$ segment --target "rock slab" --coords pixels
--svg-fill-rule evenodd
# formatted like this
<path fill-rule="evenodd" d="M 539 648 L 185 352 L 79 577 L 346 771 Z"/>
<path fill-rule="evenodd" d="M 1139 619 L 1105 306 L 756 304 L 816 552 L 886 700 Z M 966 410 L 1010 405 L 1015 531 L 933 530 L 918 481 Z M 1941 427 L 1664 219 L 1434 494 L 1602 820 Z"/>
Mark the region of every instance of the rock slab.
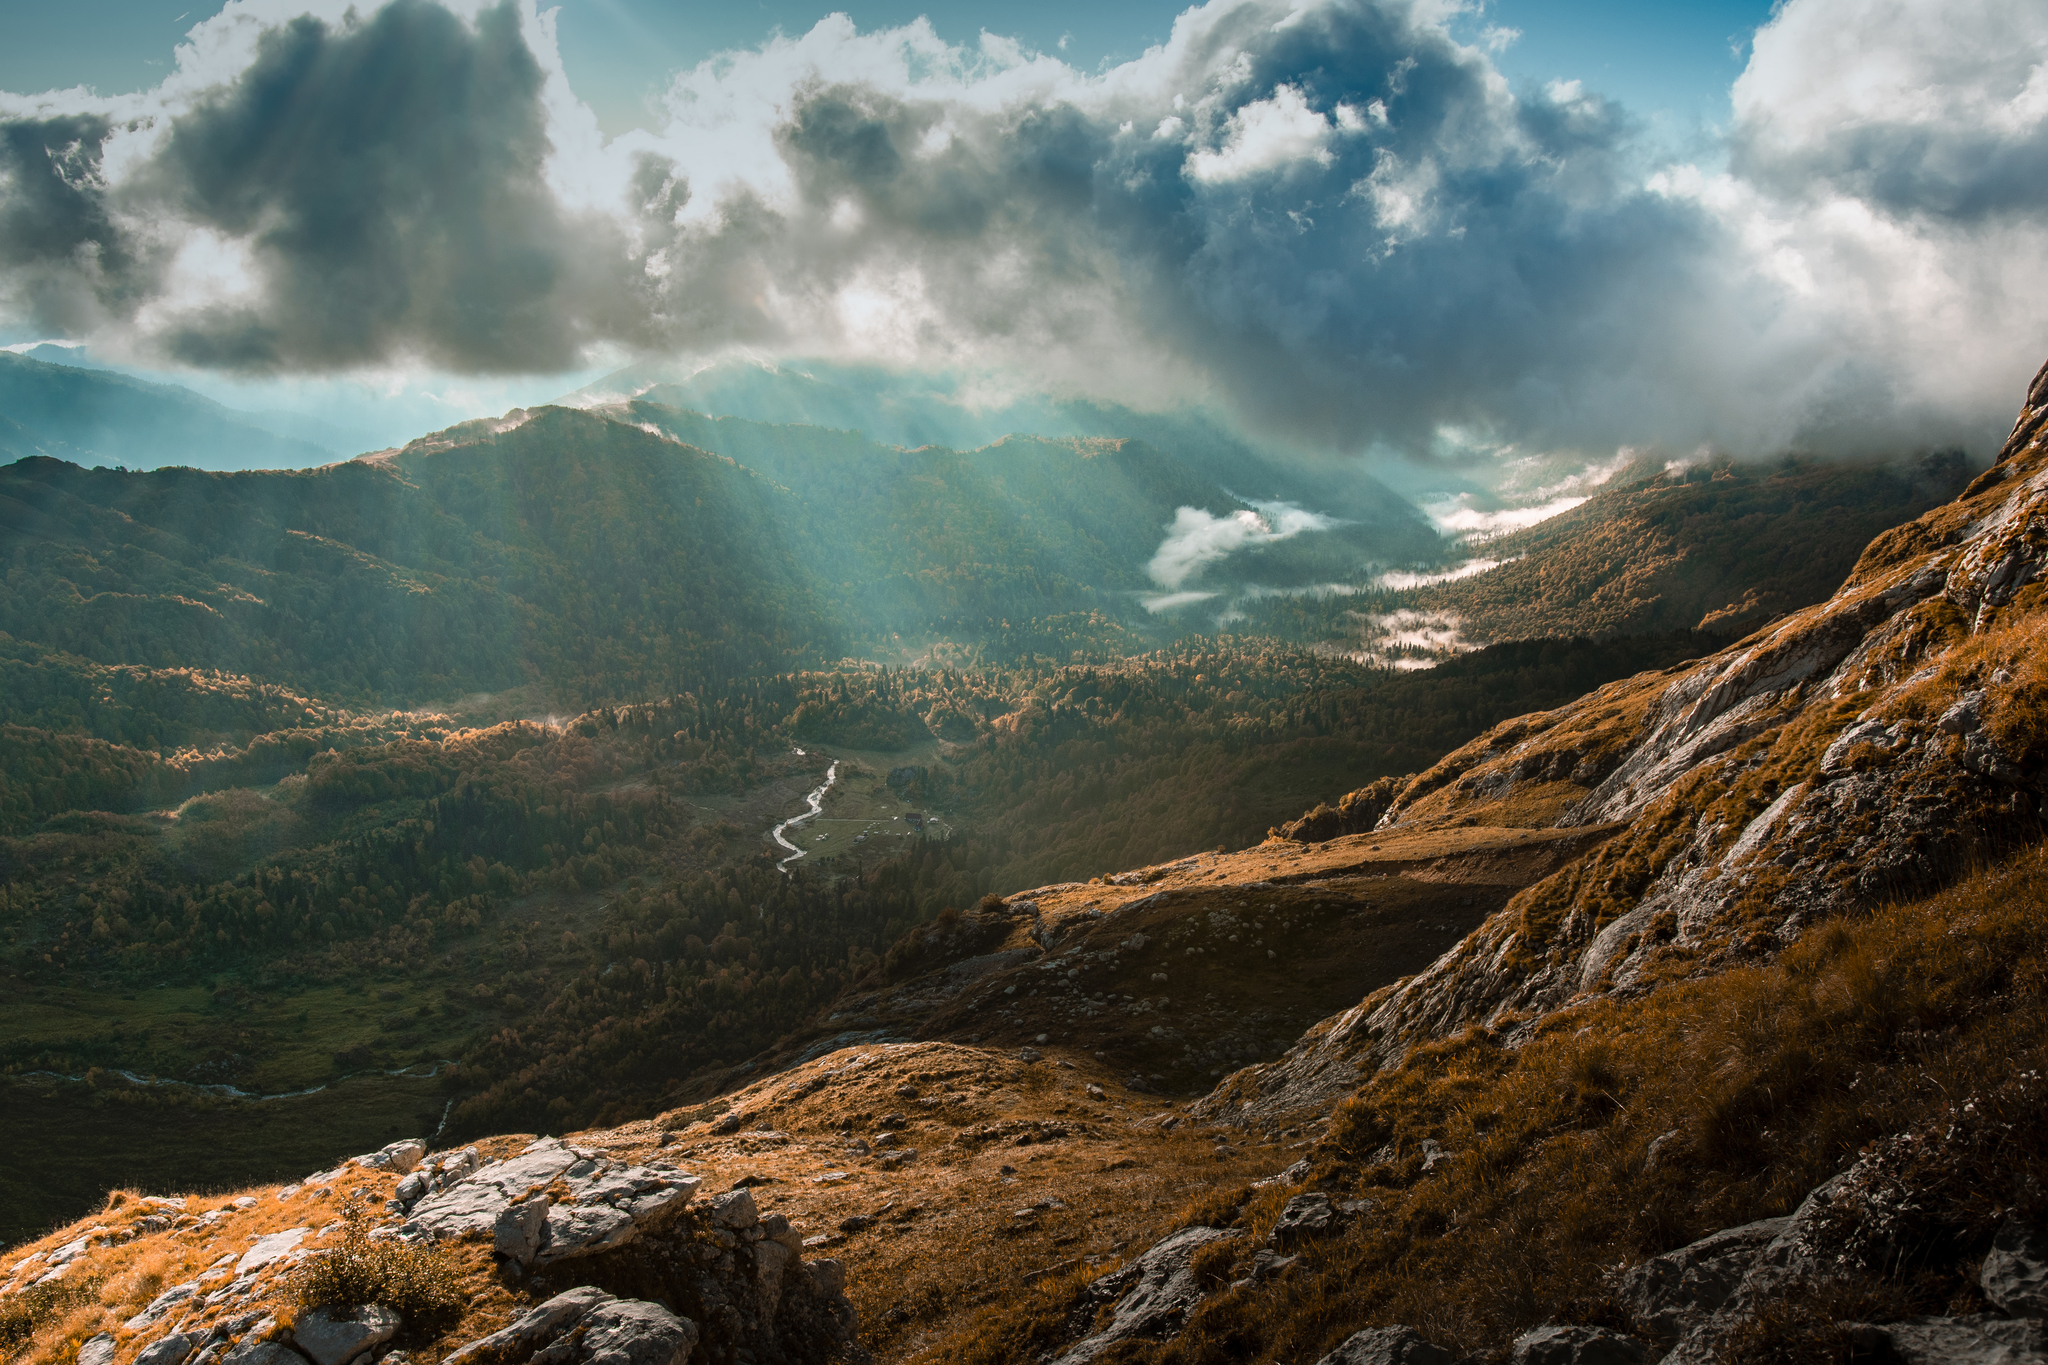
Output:
<path fill-rule="evenodd" d="M 1634 1267 L 1623 1279 L 1619 1299 L 1635 1318 L 1640 1330 L 1665 1347 L 1675 1343 L 1690 1324 L 1722 1308 L 1733 1296 L 1759 1255 L 1783 1234 L 1791 1220 L 1776 1217 L 1724 1230 Z"/>
<path fill-rule="evenodd" d="M 1198 1226 L 1179 1230 L 1151 1248 L 1134 1263 L 1100 1282 L 1108 1291 L 1121 1293 L 1108 1326 L 1074 1346 L 1059 1358 L 1055 1365 L 1087 1365 L 1120 1341 L 1137 1338 L 1158 1339 L 1177 1332 L 1188 1313 L 1206 1294 L 1190 1267 L 1196 1253 L 1214 1243 L 1239 1237 L 1236 1231 Z"/>
<path fill-rule="evenodd" d="M 300 1315 L 294 1324 L 292 1335 L 294 1344 L 317 1365 L 345 1365 L 363 1352 L 392 1339 L 400 1328 L 401 1316 L 383 1305 L 370 1304 L 349 1308 L 317 1308 Z"/>
<path fill-rule="evenodd" d="M 1360 1331 L 1354 1334 L 1318 1361 L 1315 1365 L 1455 1365 L 1458 1356 L 1429 1342 L 1410 1327 L 1395 1326 Z"/>
<path fill-rule="evenodd" d="M 2048 1318 L 2048 1231 L 2008 1217 L 1998 1230 L 1980 1275 L 1980 1285 L 1987 1299 L 2011 1317 Z"/>
<path fill-rule="evenodd" d="M 530 1361 L 540 1365 L 684 1365 L 698 1342 L 698 1327 L 658 1304 L 640 1300 L 621 1300 L 592 1287 L 580 1287 L 549 1299 L 506 1328 L 460 1348 L 445 1359 L 444 1365 L 525 1365 Z"/>
<path fill-rule="evenodd" d="M 1512 1365 L 1642 1365 L 1649 1355 L 1643 1343 L 1601 1327 L 1545 1325 L 1526 1333 L 1514 1342 L 1510 1357 Z"/>

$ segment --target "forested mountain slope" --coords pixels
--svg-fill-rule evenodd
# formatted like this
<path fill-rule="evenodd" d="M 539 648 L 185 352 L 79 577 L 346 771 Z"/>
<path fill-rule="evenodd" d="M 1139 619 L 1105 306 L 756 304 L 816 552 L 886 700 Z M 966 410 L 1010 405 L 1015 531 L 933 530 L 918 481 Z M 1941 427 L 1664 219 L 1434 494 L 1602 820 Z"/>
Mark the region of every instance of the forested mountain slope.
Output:
<path fill-rule="evenodd" d="M 1269 599 L 1245 605 L 1245 627 L 1382 654 L 1405 633 L 1427 631 L 1462 648 L 1516 639 L 1588 636 L 1598 639 L 1687 628 L 1731 634 L 1750 630 L 1775 616 L 1824 599 L 1841 582 L 1871 538 L 1955 496 L 1970 479 L 1970 467 L 1960 454 L 1946 451 L 1905 462 L 1788 460 L 1767 467 L 1730 462 L 1680 468 L 1639 465 L 1623 470 L 1579 506 L 1521 531 L 1473 543 L 1463 576 L 1406 588 L 1387 587 L 1337 596 Z"/>

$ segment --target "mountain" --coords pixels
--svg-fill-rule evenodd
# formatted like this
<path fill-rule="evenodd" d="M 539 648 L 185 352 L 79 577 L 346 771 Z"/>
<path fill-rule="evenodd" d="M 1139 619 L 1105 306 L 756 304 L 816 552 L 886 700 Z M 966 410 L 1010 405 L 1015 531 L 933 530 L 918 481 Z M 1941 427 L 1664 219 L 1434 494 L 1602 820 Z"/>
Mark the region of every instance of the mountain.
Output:
<path fill-rule="evenodd" d="M 237 412 L 178 386 L 144 382 L 112 371 L 59 364 L 0 351 L 0 417 L 12 425 L 0 434 L 6 454 L 42 453 L 99 463 L 150 467 L 180 465 L 212 470 L 307 467 L 333 462 L 339 451 L 310 439 L 278 416 Z"/>
<path fill-rule="evenodd" d="M 557 696 L 672 687 L 839 652 L 785 540 L 787 495 L 725 461 L 597 418 L 555 409 L 509 430 L 442 439 L 376 463 L 354 462 L 301 472 L 95 471 L 36 458 L 0 470 L 0 521 L 16 570 L 0 601 L 0 631 L 99 663 L 223 669 L 338 701 L 401 701 L 540 683 Z"/>
<path fill-rule="evenodd" d="M 691 372 L 656 361 L 622 370 L 559 400 L 577 407 L 608 406 L 635 401 L 775 426 L 808 426 L 858 433 L 878 445 L 915 449 L 928 446 L 973 452 L 1009 437 L 1135 440 L 1169 453 L 1176 462 L 1243 498 L 1287 501 L 1346 520 L 1375 524 L 1425 521 L 1412 504 L 1366 472 L 1362 462 L 1256 448 L 1220 421 L 1199 411 L 1154 413 L 1086 400 L 994 392 L 954 377 L 812 361 L 767 364 L 738 356 Z"/>
<path fill-rule="evenodd" d="M 251 676 L 113 658 L 131 644 L 103 631 L 102 659 L 10 639 L 6 777 L 34 797 L 1 845 L 10 985 L 3 1004 L 9 1150 L 45 1153 L 46 1185 L 240 1189 L 163 1208 L 126 1191 L 8 1260 L 0 1323 L 38 1361 L 164 1359 L 199 1348 L 294 1365 L 326 1328 L 259 1246 L 384 1248 L 346 1304 L 402 1291 L 399 1349 L 439 1354 L 519 1324 L 478 1353 L 579 1362 L 609 1337 L 561 1331 L 570 1314 L 624 1315 L 719 1359 L 763 1351 L 761 1285 L 832 1298 L 841 1270 L 865 1349 L 901 1360 L 1254 1361 L 2025 1359 L 2041 1353 L 2048 1268 L 2048 962 L 2042 565 L 2048 554 L 2048 366 L 1997 462 L 1946 502 L 1875 534 L 1832 590 L 1732 640 L 1701 634 L 1507 643 L 1413 676 L 1267 640 L 1190 637 L 1156 652 L 749 671 L 545 721 L 469 724 L 447 712 L 351 709 Z M 51 574 L 130 573 L 185 596 L 304 519 L 417 597 L 457 580 L 500 593 L 530 641 L 577 641 L 562 677 L 610 676 L 580 657 L 623 637 L 618 676 L 680 615 L 705 523 L 732 526 L 717 563 L 761 650 L 852 589 L 798 573 L 756 602 L 736 590 L 825 553 L 771 536 L 895 524 L 904 563 L 937 565 L 965 508 L 994 508 L 969 538 L 1115 567 L 1084 506 L 1042 540 L 1005 515 L 1065 479 L 1137 508 L 1188 475 L 1152 450 L 1050 441 L 993 470 L 958 451 L 889 474 L 924 497 L 820 500 L 663 432 L 655 405 L 625 415 L 541 410 L 446 432 L 342 473 L 139 484 L 28 460 L 15 544 Z M 1793 485 L 1640 487 L 1530 558 L 1664 524 L 1666 553 L 1705 556 L 1734 528 L 1833 542 L 1845 494 Z M 174 806 L 112 810 L 100 798 L 152 762 L 213 779 Z M 1331 784 L 1264 840 L 1238 832 L 1292 770 Z M 346 1132 L 391 1144 L 356 1167 L 297 1179 Z M 746 1197 L 667 1224 L 685 1179 Z M 1113 865 L 1137 836 L 1179 840 L 1174 856 Z M 1800 584 L 1821 559 L 1768 559 L 1759 579 Z M 340 1220 L 299 1213 L 346 1190 L 371 1204 Z M 239 525 L 190 553 L 217 497 Z M 1072 857 L 1063 880 L 1018 880 L 1019 868 Z M 18 1177 L 0 1208 L 50 1208 Z M 621 580 L 646 561 L 662 566 L 638 599 Z"/>
<path fill-rule="evenodd" d="M 1941 452 L 1902 462 L 1787 460 L 1768 466 L 1726 462 L 1680 469 L 1638 464 L 1621 472 L 1579 506 L 1524 530 L 1478 543 L 1464 564 L 1435 572 L 1387 574 L 1370 587 L 1250 600 L 1240 607 L 1247 629 L 1313 640 L 1413 668 L 1489 642 L 1581 636 L 1603 639 L 1690 629 L 1733 635 L 1826 597 L 1849 571 L 1872 537 L 1955 496 L 1971 480 L 1971 467 L 1959 452 Z"/>

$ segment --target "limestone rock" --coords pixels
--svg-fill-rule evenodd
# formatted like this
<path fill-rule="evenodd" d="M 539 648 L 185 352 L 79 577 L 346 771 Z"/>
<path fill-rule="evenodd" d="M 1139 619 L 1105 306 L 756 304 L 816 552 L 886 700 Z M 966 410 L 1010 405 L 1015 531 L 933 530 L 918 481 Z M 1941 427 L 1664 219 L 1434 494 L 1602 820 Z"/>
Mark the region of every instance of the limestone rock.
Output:
<path fill-rule="evenodd" d="M 581 1287 L 550 1298 L 508 1327 L 458 1349 L 443 1364 L 458 1365 L 473 1359 L 493 1365 L 521 1365 L 539 1355 L 549 1365 L 682 1365 L 696 1345 L 699 1333 L 696 1324 L 654 1303 L 637 1300 L 619 1300 L 593 1287 Z"/>
<path fill-rule="evenodd" d="M 562 1260 L 591 1255 L 622 1245 L 634 1237 L 636 1229 L 632 1214 L 602 1203 L 543 1206 L 545 1210 L 540 1244 L 532 1259 L 535 1265 L 548 1265 Z"/>
<path fill-rule="evenodd" d="M 2009 1216 L 1998 1230 L 1979 1280 L 1986 1298 L 2011 1317 L 2048 1317 L 2048 1232 Z"/>
<path fill-rule="evenodd" d="M 594 1308 L 582 1322 L 583 1332 L 575 1365 L 684 1365 L 696 1344 L 699 1333 L 695 1324 L 654 1303 L 636 1300 L 614 1301 Z"/>
<path fill-rule="evenodd" d="M 1163 1339 L 1179 1329 L 1188 1311 L 1204 1297 L 1203 1288 L 1189 1267 L 1195 1254 L 1208 1245 L 1240 1236 L 1236 1231 L 1199 1226 L 1180 1230 L 1156 1244 L 1130 1266 L 1108 1278 L 1112 1292 L 1123 1291 L 1107 1327 L 1074 1346 L 1061 1356 L 1056 1365 L 1086 1365 L 1120 1341 L 1136 1338 Z"/>
<path fill-rule="evenodd" d="M 1309 1240 L 1332 1235 L 1341 1229 L 1342 1219 L 1332 1204 L 1330 1196 L 1323 1193 L 1309 1193 L 1293 1196 L 1283 1208 L 1270 1234 L 1270 1244 L 1277 1248 L 1287 1248 Z"/>
<path fill-rule="evenodd" d="M 193 1339 L 181 1333 L 173 1332 L 152 1343 L 137 1354 L 134 1365 L 182 1365 L 192 1354 L 197 1344 Z"/>
<path fill-rule="evenodd" d="M 310 1229 L 300 1227 L 285 1230 L 257 1239 L 236 1263 L 236 1275 L 240 1277 L 287 1257 L 309 1233 Z"/>
<path fill-rule="evenodd" d="M 1396 1326 L 1359 1331 L 1319 1360 L 1315 1365 L 1453 1365 L 1458 1358 L 1455 1354 L 1434 1345 L 1407 1326 Z"/>
<path fill-rule="evenodd" d="M 546 1227 L 551 1205 L 545 1196 L 536 1195 L 504 1206 L 492 1224 L 493 1250 L 498 1255 L 507 1257 L 523 1265 L 532 1262 L 540 1246 Z"/>
<path fill-rule="evenodd" d="M 1874 1343 L 1881 1338 L 1893 1357 L 1904 1365 L 2041 1365 L 2048 1360 L 2048 1324 L 2033 1318 L 2010 1320 L 1984 1315 L 1958 1318 L 1925 1318 L 1857 1328 L 1857 1338 Z"/>
<path fill-rule="evenodd" d="M 407 1139 L 389 1144 L 378 1151 L 353 1158 L 354 1164 L 373 1170 L 391 1170 L 403 1175 L 411 1172 L 426 1154 L 427 1144 L 419 1139 Z"/>
<path fill-rule="evenodd" d="M 330 1308 L 313 1309 L 298 1316 L 292 1331 L 293 1343 L 317 1365 L 346 1365 L 363 1352 L 393 1339 L 402 1321 L 398 1313 L 381 1305 L 371 1304 L 346 1309 Z"/>
<path fill-rule="evenodd" d="M 1721 1308 L 1732 1296 L 1759 1255 L 1786 1230 L 1789 1218 L 1774 1218 L 1726 1229 L 1636 1266 L 1623 1279 L 1619 1299 L 1635 1318 L 1640 1330 L 1658 1344 L 1673 1345 L 1692 1322 Z"/>
<path fill-rule="evenodd" d="M 111 1333 L 100 1333 L 90 1338 L 80 1346 L 76 1359 L 79 1365 L 112 1365 L 115 1353 L 115 1339 Z"/>
<path fill-rule="evenodd" d="M 750 1190 L 744 1188 L 731 1191 L 714 1199 L 711 1204 L 712 1220 L 719 1225 L 732 1230 L 742 1230 L 753 1227 L 759 1221 L 758 1212 Z"/>
<path fill-rule="evenodd" d="M 445 1358 L 442 1365 L 458 1365 L 476 1356 L 491 1361 L 513 1361 L 525 1359 L 553 1336 L 572 1327 L 595 1306 L 611 1301 L 612 1296 L 597 1288 L 584 1286 L 556 1295 L 530 1310 L 505 1328 L 462 1346 Z"/>
<path fill-rule="evenodd" d="M 467 1168 L 473 1150 L 443 1167 L 436 1177 L 463 1171 L 452 1183 L 418 1201 L 400 1232 L 409 1239 L 434 1239 L 489 1234 L 497 1252 L 523 1264 L 546 1264 L 611 1249 L 669 1218 L 689 1202 L 701 1181 L 663 1163 L 623 1168 L 576 1152 L 553 1138 L 539 1140 L 510 1160 Z M 574 1201 L 554 1204 L 538 1191 L 559 1179 L 567 1185 Z"/>
<path fill-rule="evenodd" d="M 1513 1365 L 1642 1365 L 1649 1353 L 1643 1343 L 1601 1327 L 1545 1325 L 1524 1334 L 1514 1342 L 1510 1358 Z"/>
<path fill-rule="evenodd" d="M 306 1358 L 282 1343 L 252 1338 L 229 1350 L 221 1359 L 222 1365 L 306 1365 Z"/>
<path fill-rule="evenodd" d="M 143 1310 L 124 1322 L 125 1329 L 132 1332 L 143 1330 L 159 1321 L 168 1314 L 171 1309 L 191 1298 L 198 1292 L 199 1285 L 196 1280 L 167 1288 L 157 1295 Z"/>

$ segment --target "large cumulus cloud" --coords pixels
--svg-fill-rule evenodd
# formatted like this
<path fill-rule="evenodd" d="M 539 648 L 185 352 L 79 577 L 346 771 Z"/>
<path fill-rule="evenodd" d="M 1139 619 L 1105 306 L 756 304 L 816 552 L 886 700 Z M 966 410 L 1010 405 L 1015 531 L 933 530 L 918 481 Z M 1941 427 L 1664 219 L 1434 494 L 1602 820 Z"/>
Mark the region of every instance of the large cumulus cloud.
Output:
<path fill-rule="evenodd" d="M 1319 446 L 1462 455 L 1507 446 L 1608 450 L 1625 441 L 1737 451 L 1988 441 L 2048 335 L 2033 307 L 2048 270 L 2040 173 L 2048 161 L 2048 20 L 2021 5 L 1892 0 L 1889 22 L 1870 23 L 1865 0 L 1791 0 L 1758 36 L 1722 170 L 1650 165 L 1628 112 L 1572 83 L 1514 92 L 1481 51 L 1453 39 L 1444 5 L 1413 0 L 1216 0 L 1179 18 L 1169 43 L 1120 68 L 1088 76 L 994 38 L 952 48 L 924 25 L 864 36 L 843 18 L 679 75 L 664 127 L 605 142 L 563 78 L 546 17 L 516 1 L 459 10 L 421 0 L 308 16 L 280 0 L 245 0 L 199 30 L 163 89 L 113 102 L 73 93 L 0 101 L 0 286 L 15 317 L 190 364 L 254 371 L 321 371 L 407 359 L 479 372 L 560 369 L 600 344 L 680 356 L 738 344 L 915 364 L 1014 370 L 1034 382 L 1129 401 L 1222 403 L 1255 427 Z"/>

